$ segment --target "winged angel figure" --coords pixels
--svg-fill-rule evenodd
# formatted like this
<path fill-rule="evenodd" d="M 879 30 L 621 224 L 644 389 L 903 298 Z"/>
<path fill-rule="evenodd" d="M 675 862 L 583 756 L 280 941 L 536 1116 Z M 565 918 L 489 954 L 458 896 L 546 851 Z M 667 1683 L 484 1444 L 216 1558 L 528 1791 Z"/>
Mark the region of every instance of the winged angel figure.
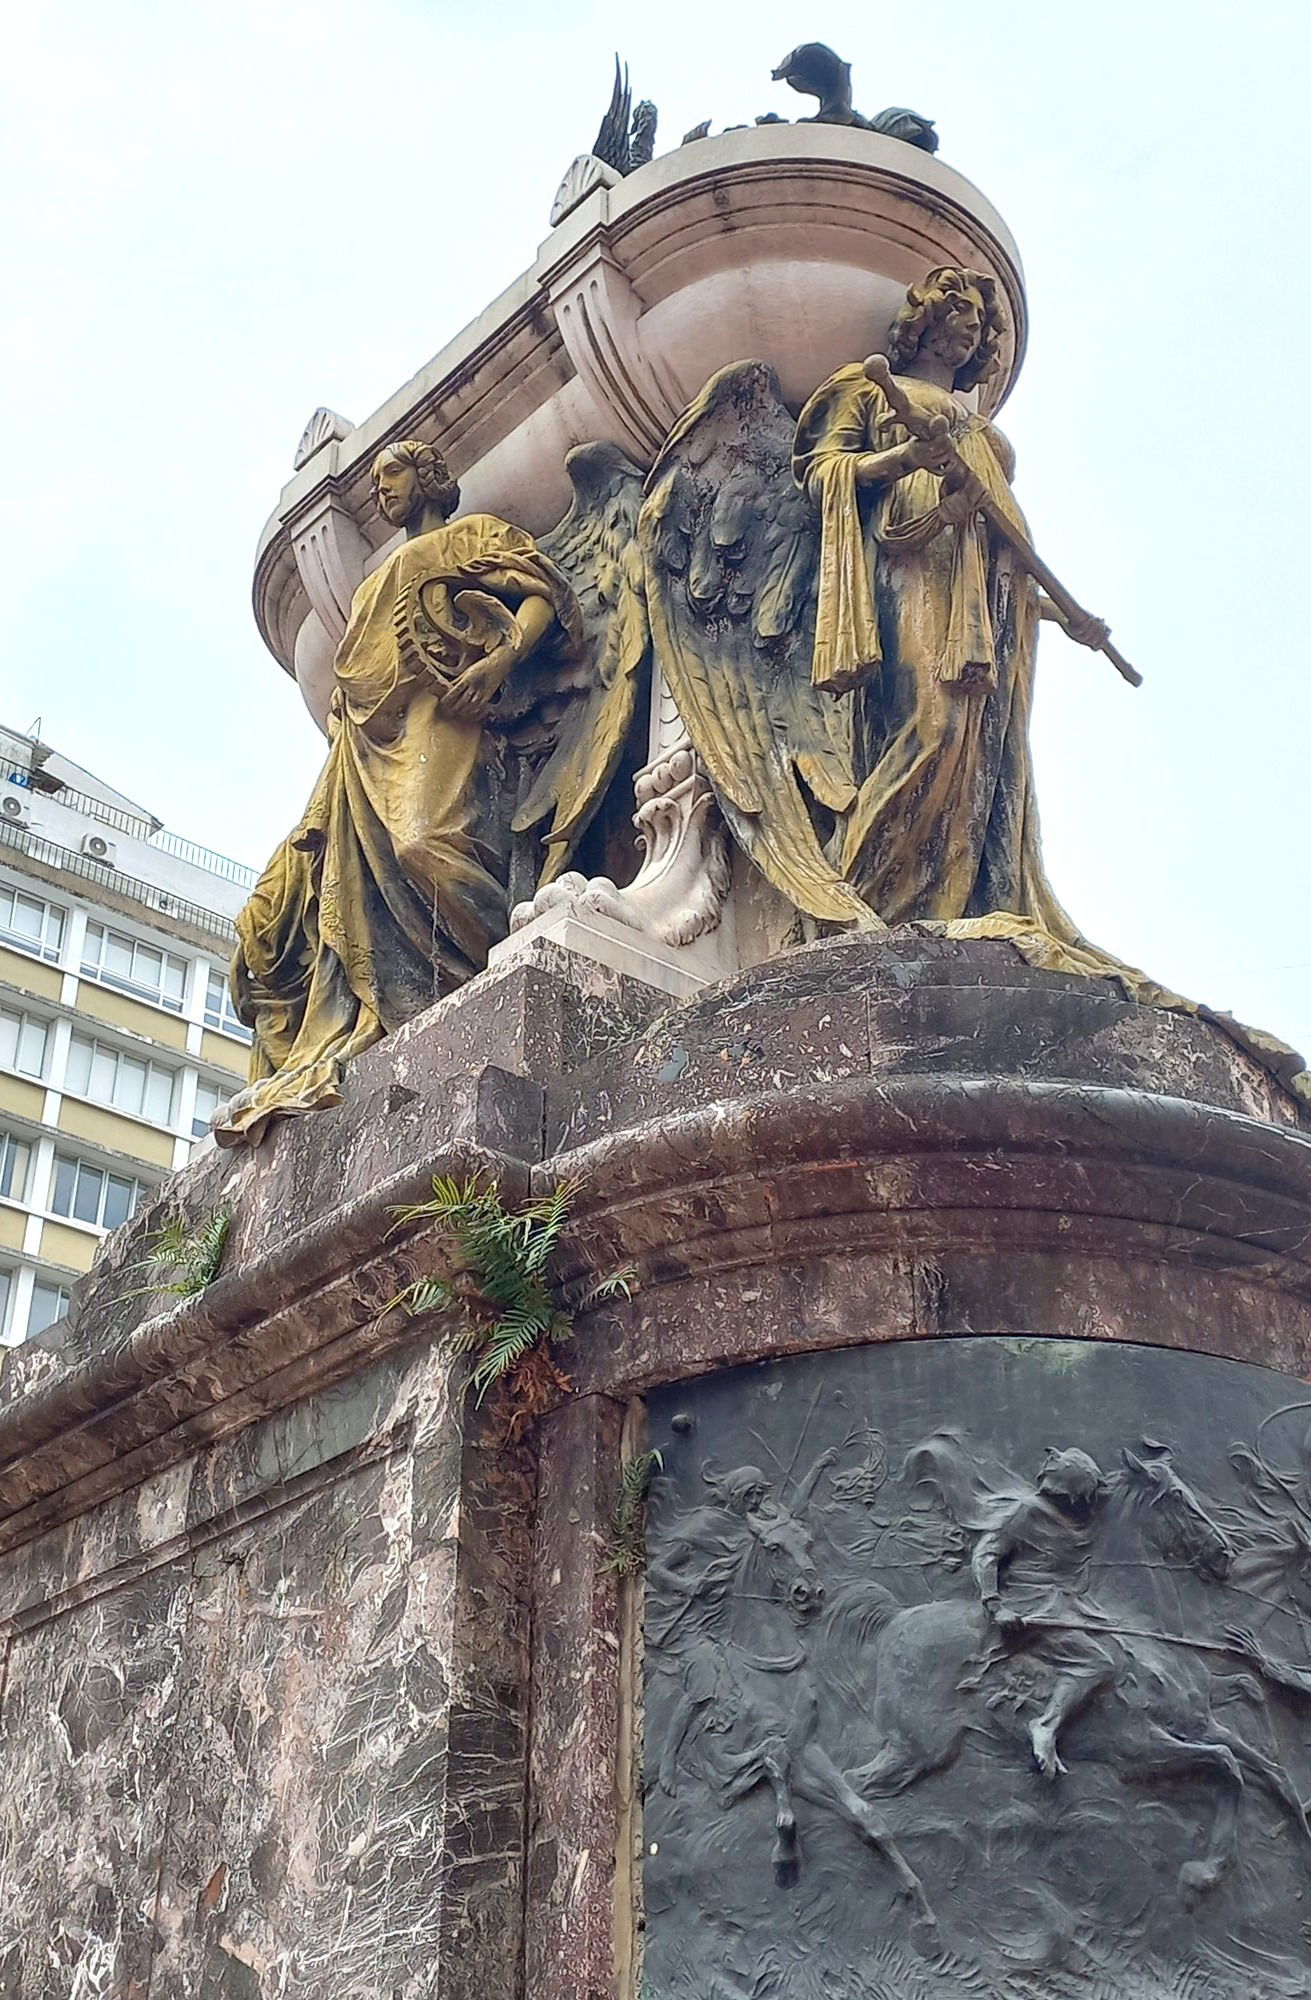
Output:
<path fill-rule="evenodd" d="M 755 360 L 716 374 L 675 425 L 651 470 L 639 525 L 655 654 L 735 840 L 786 900 L 815 919 L 868 927 L 911 922 L 950 937 L 1008 939 L 1030 964 L 1115 981 L 1130 999 L 1193 1013 L 1197 1007 L 1084 939 L 1054 894 L 1043 867 L 1028 733 L 1040 619 L 1053 622 L 1077 643 L 1105 654 L 1130 683 L 1140 677 L 1035 554 L 1013 491 L 1014 451 L 970 395 L 993 374 L 1006 329 L 997 285 L 984 274 L 944 266 L 911 287 L 886 336 L 886 354 L 842 367 L 813 393 L 794 426 L 772 371 Z M 1226 1017 L 1209 1016 L 1305 1099 L 1311 1091 L 1299 1057 Z"/>
<path fill-rule="evenodd" d="M 1039 597 L 968 503 L 954 500 L 942 465 L 904 430 L 858 363 L 823 385 L 795 425 L 771 369 L 753 360 L 719 372 L 674 427 L 652 471 L 640 524 L 656 653 L 734 837 L 773 885 L 801 911 L 837 923 L 945 922 L 955 930 L 1029 926 L 1066 951 L 1090 952 L 1051 892 L 1041 868 L 1026 734 Z M 916 397 L 949 410 L 973 474 L 1009 500 L 1009 451 L 997 432 L 934 386 L 907 379 Z"/>
<path fill-rule="evenodd" d="M 845 925 L 872 925 L 878 920 L 840 870 L 842 834 L 859 797 L 853 704 L 835 701 L 812 684 L 818 523 L 814 508 L 790 476 L 794 428 L 771 369 L 752 360 L 718 372 L 676 423 L 653 466 L 639 525 L 655 648 L 685 727 L 702 760 L 727 824 L 739 844 L 787 901 L 811 917 Z"/>
<path fill-rule="evenodd" d="M 238 918 L 232 984 L 239 1012 L 254 1032 L 250 1086 L 223 1109 L 215 1133 L 226 1143 L 257 1142 L 271 1119 L 340 1102 L 342 1065 L 483 967 L 490 945 L 506 935 L 511 888 L 548 883 L 564 870 L 592 825 L 622 758 L 649 665 L 649 636 L 636 531 L 643 476 L 612 445 L 582 445 L 567 460 L 576 496 L 564 520 L 540 541 L 492 515 L 453 518 L 459 491 L 435 446 L 407 440 L 384 449 L 372 468 L 376 505 L 406 539 L 360 586 L 335 663 L 327 761 L 301 821 L 276 852 Z"/>

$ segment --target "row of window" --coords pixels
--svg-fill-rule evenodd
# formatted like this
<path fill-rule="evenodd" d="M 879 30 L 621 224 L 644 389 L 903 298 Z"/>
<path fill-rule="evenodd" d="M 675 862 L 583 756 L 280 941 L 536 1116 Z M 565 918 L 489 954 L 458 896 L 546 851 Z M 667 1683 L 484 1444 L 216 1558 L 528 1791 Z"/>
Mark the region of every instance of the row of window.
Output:
<path fill-rule="evenodd" d="M 65 1085 L 72 1092 L 160 1125 L 171 1126 L 175 1116 L 179 1073 L 152 1060 L 134 1056 L 109 1045 L 75 1034 L 69 1046 Z"/>
<path fill-rule="evenodd" d="M 0 883 L 0 938 L 50 962 L 57 962 L 62 952 L 66 913 L 59 907 Z"/>
<path fill-rule="evenodd" d="M 98 922 L 88 922 L 80 962 L 81 975 L 124 993 L 147 1000 L 179 1015 L 185 1011 L 189 961 Z M 61 907 L 0 883 L 0 940 L 50 962 L 59 962 L 63 949 L 66 913 Z M 209 967 L 203 1018 L 206 1026 L 249 1042 L 251 1035 L 235 1012 L 224 973 Z"/>
<path fill-rule="evenodd" d="M 59 1153 L 55 1159 L 54 1185 L 49 1204 L 52 1213 L 111 1230 L 130 1218 L 135 1211 L 144 1187 L 140 1181 L 93 1165 L 74 1156 Z M 32 1145 L 12 1134 L 0 1133 L 0 1194 L 19 1203 L 28 1200 L 32 1157 Z"/>
<path fill-rule="evenodd" d="M 173 1012 L 183 1013 L 189 967 L 187 961 L 96 922 L 87 922 L 81 961 L 81 973 L 121 991 L 146 998 Z"/>
<path fill-rule="evenodd" d="M 78 1095 L 169 1128 L 175 1125 L 181 1081 L 179 1071 L 152 1059 L 136 1056 L 76 1032 L 70 1040 L 64 1088 Z M 51 1037 L 51 1023 L 7 1009 L 0 1009 L 0 1066 L 41 1081 L 46 1076 Z M 216 1086 L 198 1082 L 191 1136 L 201 1136 L 206 1132 L 221 1095 Z"/>
<path fill-rule="evenodd" d="M 38 1279 L 34 1284 L 25 1326 L 16 1327 L 9 1323 L 11 1297 L 15 1287 L 15 1272 L 0 1266 L 0 1329 L 9 1343 L 13 1344 L 24 1338 L 33 1338 L 63 1316 L 69 1305 L 69 1290 L 50 1281 Z"/>

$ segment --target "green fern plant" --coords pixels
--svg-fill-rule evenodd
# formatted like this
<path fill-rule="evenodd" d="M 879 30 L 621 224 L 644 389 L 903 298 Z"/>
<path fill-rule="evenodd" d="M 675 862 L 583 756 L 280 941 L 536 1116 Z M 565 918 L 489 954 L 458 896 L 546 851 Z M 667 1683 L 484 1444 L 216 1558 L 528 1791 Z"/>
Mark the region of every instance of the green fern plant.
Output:
<path fill-rule="evenodd" d="M 577 1184 L 562 1180 L 549 1194 L 514 1211 L 504 1205 L 496 1182 L 482 1183 L 477 1175 L 463 1182 L 441 1176 L 433 1177 L 431 1200 L 397 1209 L 398 1226 L 434 1219 L 441 1226 L 440 1269 L 413 1282 L 388 1303 L 414 1316 L 435 1312 L 450 1315 L 452 1347 L 471 1356 L 470 1385 L 479 1403 L 504 1379 L 517 1374 L 533 1415 L 549 1398 L 550 1387 L 569 1387 L 551 1358 L 553 1348 L 570 1339 L 574 1318 L 608 1298 L 632 1295 L 634 1272 L 625 1269 L 593 1284 L 581 1297 L 568 1304 L 547 1272 L 577 1193 Z"/>
<path fill-rule="evenodd" d="M 180 1298 L 196 1297 L 208 1287 L 219 1270 L 233 1219 L 232 1210 L 220 1206 L 195 1224 L 179 1212 L 145 1238 L 149 1254 L 128 1267 L 129 1271 L 146 1273 L 149 1280 L 126 1295 L 130 1297 L 161 1292 Z"/>
<path fill-rule="evenodd" d="M 633 1457 L 622 1469 L 619 1488 L 612 1516 L 612 1532 L 610 1553 L 602 1569 L 628 1578 L 639 1574 L 644 1566 L 646 1510 L 651 1481 L 663 1468 L 663 1456 L 659 1450 L 652 1450 Z"/>

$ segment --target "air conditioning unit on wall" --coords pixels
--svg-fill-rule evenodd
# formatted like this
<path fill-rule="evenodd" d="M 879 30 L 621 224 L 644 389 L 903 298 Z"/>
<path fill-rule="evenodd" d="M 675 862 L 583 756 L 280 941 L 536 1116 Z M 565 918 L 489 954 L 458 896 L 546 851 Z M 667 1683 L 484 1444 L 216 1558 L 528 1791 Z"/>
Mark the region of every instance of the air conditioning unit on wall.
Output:
<path fill-rule="evenodd" d="M 0 799 L 0 816 L 7 822 L 14 825 L 31 826 L 31 807 L 29 801 L 13 791 L 6 791 Z"/>
<path fill-rule="evenodd" d="M 80 850 L 84 856 L 104 865 L 112 866 L 116 860 L 117 851 L 115 843 L 100 833 L 88 833 L 83 835 L 80 844 Z"/>

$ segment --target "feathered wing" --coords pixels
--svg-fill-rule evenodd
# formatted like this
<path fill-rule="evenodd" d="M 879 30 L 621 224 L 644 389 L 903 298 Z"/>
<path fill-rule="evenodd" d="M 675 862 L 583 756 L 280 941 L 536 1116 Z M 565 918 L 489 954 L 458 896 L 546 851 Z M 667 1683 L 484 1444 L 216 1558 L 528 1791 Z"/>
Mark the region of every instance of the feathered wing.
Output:
<path fill-rule="evenodd" d="M 611 101 L 592 148 L 593 155 L 621 173 L 626 173 L 629 165 L 630 127 L 632 100 L 627 68 L 615 54 L 615 77 Z"/>
<path fill-rule="evenodd" d="M 771 883 L 798 908 L 819 919 L 868 925 L 878 920 L 828 857 L 814 827 L 811 798 L 840 818 L 854 803 L 850 702 L 825 695 L 810 684 L 818 536 L 816 516 L 790 475 L 794 427 L 771 369 L 752 360 L 717 373 L 674 426 L 649 476 L 639 526 L 655 652 L 733 835 Z"/>
<path fill-rule="evenodd" d="M 536 773 L 514 819 L 515 832 L 525 832 L 551 817 L 544 838 L 547 851 L 538 886 L 554 880 L 564 869 L 599 804 L 620 762 L 649 664 L 650 638 L 637 529 L 643 475 L 616 446 L 595 442 L 575 448 L 565 461 L 575 493 L 570 509 L 556 528 L 538 538 L 538 546 L 562 571 L 582 607 L 587 666 L 555 727 L 553 748 Z"/>

